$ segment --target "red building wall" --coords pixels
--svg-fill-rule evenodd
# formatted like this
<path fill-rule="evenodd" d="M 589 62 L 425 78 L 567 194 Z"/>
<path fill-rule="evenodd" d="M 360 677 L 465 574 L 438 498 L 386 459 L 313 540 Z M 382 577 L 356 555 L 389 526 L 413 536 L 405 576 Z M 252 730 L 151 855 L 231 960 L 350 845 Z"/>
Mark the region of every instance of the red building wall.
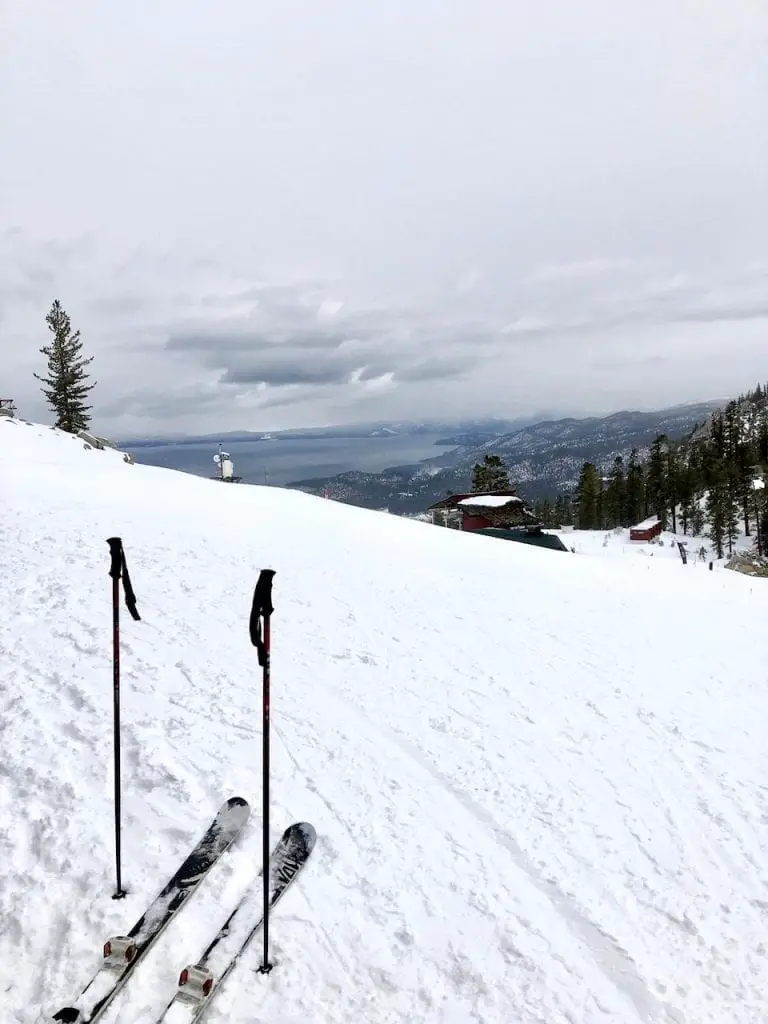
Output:
<path fill-rule="evenodd" d="M 661 523 L 659 522 L 650 527 L 643 529 L 630 529 L 630 541 L 649 541 L 661 534 Z"/>
<path fill-rule="evenodd" d="M 464 513 L 462 527 L 466 531 L 473 531 L 487 528 L 493 525 L 491 522 L 483 516 L 466 513 Z"/>

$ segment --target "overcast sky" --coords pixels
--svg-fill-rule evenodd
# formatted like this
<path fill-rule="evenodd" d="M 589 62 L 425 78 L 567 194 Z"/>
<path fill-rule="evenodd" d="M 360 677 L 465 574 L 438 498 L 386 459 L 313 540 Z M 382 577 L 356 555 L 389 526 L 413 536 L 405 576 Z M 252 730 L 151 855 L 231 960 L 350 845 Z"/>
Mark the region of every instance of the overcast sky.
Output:
<path fill-rule="evenodd" d="M 22 415 L 49 420 L 32 373 L 44 369 L 45 314 L 59 297 L 94 360 L 94 427 L 114 435 L 272 428 L 377 419 L 604 412 L 725 396 L 768 378 L 768 5 L 762 0 L 230 0 L 0 0 L 0 397 L 14 397 Z"/>

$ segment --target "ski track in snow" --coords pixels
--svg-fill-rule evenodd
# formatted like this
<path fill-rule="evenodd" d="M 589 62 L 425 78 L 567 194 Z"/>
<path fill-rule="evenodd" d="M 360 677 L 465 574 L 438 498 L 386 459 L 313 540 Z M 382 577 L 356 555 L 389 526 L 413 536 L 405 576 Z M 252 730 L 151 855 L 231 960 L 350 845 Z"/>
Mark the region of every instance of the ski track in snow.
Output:
<path fill-rule="evenodd" d="M 74 999 L 96 965 L 104 938 L 127 931 L 195 842 L 224 798 L 237 792 L 252 803 L 251 824 L 160 939 L 105 1016 L 106 1024 L 153 1021 L 172 994 L 179 969 L 199 954 L 260 865 L 260 672 L 246 632 L 251 593 L 260 566 L 277 568 L 273 630 L 273 840 L 293 819 L 313 821 L 319 841 L 304 874 L 276 912 L 271 933 L 275 971 L 259 976 L 260 943 L 256 942 L 210 1008 L 210 1024 L 309 1020 L 502 1024 L 755 1024 L 768 1018 L 768 793 L 765 745 L 767 644 L 755 624 L 765 620 L 768 592 L 731 573 L 687 574 L 679 564 L 615 564 L 463 536 L 279 490 L 218 485 L 162 470 L 126 466 L 115 452 L 84 451 L 76 440 L 36 426 L 0 422 L 0 570 L 0 981 L 7 1020 L 32 1024 Z M 122 534 L 142 622 L 122 613 L 124 876 L 128 898 L 113 902 L 111 620 L 107 536 Z"/>

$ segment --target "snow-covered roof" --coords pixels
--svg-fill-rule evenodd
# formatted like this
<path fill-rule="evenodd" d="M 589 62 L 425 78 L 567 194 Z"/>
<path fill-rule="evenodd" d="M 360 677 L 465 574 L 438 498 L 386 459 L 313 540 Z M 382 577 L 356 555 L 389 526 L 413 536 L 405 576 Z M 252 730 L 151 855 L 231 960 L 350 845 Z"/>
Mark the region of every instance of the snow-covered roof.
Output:
<path fill-rule="evenodd" d="M 632 526 L 631 529 L 648 529 L 652 527 L 657 525 L 659 521 L 657 516 L 652 516 Z"/>
<path fill-rule="evenodd" d="M 523 500 L 518 496 L 486 495 L 471 495 L 473 496 L 460 500 L 457 504 L 461 506 L 489 507 L 503 507 L 512 503 L 519 503 Z"/>

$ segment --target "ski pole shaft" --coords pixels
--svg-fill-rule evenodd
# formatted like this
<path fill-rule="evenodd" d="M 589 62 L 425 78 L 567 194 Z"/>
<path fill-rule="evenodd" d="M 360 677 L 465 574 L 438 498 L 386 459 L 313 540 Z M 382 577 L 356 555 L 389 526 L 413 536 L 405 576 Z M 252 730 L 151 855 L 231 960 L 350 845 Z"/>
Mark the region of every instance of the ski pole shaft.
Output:
<path fill-rule="evenodd" d="M 262 668 L 262 716 L 263 824 L 262 829 L 263 885 L 263 960 L 259 969 L 261 973 L 269 973 L 272 966 L 269 961 L 269 912 L 270 880 L 269 861 L 270 853 L 269 830 L 270 782 L 270 672 L 272 595 L 272 582 L 275 574 L 274 570 L 261 570 L 254 593 L 250 619 L 250 638 L 257 650 L 259 664 Z"/>
<path fill-rule="evenodd" d="M 262 753 L 263 767 L 263 834 L 262 838 L 264 921 L 264 945 L 262 970 L 267 973 L 271 966 L 268 959 L 269 927 L 269 867 L 270 846 L 269 841 L 270 773 L 270 648 L 271 616 L 267 613 L 264 620 L 264 634 L 265 656 L 263 671 L 263 749 Z"/>
<path fill-rule="evenodd" d="M 108 542 L 111 554 L 110 576 L 112 577 L 112 624 L 113 646 L 113 730 L 114 752 L 114 801 L 115 835 L 116 886 L 112 899 L 119 899 L 126 895 L 122 885 L 121 840 L 121 760 L 120 737 L 120 670 L 119 591 L 122 557 L 122 546 L 120 538 L 110 538 Z"/>

